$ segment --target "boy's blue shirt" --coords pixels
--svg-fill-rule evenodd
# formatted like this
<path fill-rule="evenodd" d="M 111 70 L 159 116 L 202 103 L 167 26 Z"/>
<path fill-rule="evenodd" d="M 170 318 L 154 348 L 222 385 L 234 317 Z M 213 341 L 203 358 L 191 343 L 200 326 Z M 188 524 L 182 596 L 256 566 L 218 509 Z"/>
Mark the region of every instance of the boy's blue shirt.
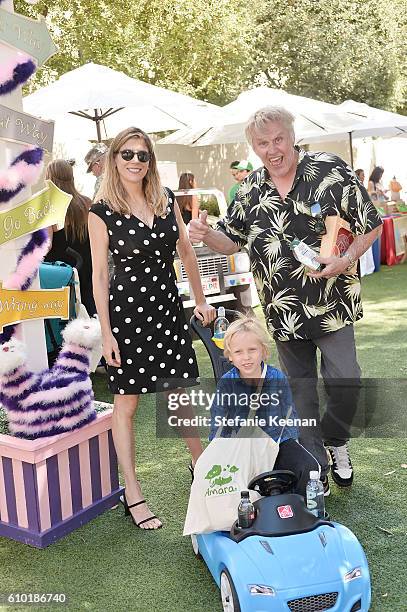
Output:
<path fill-rule="evenodd" d="M 235 367 L 228 371 L 219 381 L 217 387 L 217 392 L 211 406 L 211 427 L 209 440 L 213 439 L 216 434 L 218 427 L 215 421 L 216 417 L 225 417 L 231 419 L 238 417 L 245 420 L 248 416 L 250 411 L 250 404 L 249 400 L 245 405 L 237 405 L 227 399 L 222 400 L 221 394 L 226 398 L 235 393 L 239 400 L 254 394 L 263 394 L 264 404 L 259 406 L 255 413 L 261 428 L 276 441 L 281 437 L 280 443 L 290 439 L 298 439 L 298 432 L 297 427 L 293 425 L 282 427 L 271 422 L 269 417 L 286 418 L 291 406 L 292 410 L 288 418 L 293 419 L 298 418 L 293 402 L 288 380 L 284 373 L 268 364 L 262 388 L 258 392 L 255 386 L 250 385 L 241 378 L 239 370 Z M 221 437 L 229 437 L 240 428 L 236 426 L 224 426 L 221 433 Z M 265 424 L 260 424 L 263 419 Z"/>

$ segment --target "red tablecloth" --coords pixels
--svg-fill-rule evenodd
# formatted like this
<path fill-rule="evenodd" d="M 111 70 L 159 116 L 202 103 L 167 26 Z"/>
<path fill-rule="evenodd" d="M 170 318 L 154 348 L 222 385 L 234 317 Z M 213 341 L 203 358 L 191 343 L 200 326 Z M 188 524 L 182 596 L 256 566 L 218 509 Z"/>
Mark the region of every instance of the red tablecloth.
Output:
<path fill-rule="evenodd" d="M 382 219 L 383 223 L 383 231 L 381 237 L 381 263 L 389 266 L 394 265 L 400 262 L 403 256 L 396 256 L 395 251 L 394 228 L 393 217 L 385 217 Z"/>

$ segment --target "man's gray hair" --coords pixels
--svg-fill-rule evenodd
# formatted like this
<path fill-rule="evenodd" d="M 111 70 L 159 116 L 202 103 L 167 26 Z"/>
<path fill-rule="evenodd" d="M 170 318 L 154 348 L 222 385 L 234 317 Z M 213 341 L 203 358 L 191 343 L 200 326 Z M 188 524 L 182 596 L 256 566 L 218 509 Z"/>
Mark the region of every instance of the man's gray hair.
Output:
<path fill-rule="evenodd" d="M 245 135 L 250 145 L 252 145 L 253 139 L 253 131 L 255 130 L 261 133 L 262 130 L 268 122 L 278 122 L 288 129 L 291 134 L 294 142 L 295 140 L 295 134 L 293 124 L 295 119 L 294 115 L 281 106 L 266 106 L 256 111 L 249 119 L 245 129 Z"/>

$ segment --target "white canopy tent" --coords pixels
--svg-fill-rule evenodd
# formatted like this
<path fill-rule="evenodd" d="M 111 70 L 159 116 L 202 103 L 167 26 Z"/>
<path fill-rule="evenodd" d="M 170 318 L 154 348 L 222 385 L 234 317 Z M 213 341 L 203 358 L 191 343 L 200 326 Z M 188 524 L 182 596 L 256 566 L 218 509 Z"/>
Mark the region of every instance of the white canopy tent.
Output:
<path fill-rule="evenodd" d="M 211 121 L 207 121 L 196 127 L 182 129 L 160 140 L 159 144 L 182 144 L 196 146 L 215 144 L 242 143 L 246 141 L 244 130 L 247 121 L 252 114 L 261 107 L 268 105 L 275 105 L 282 106 L 291 112 L 295 117 L 295 130 L 298 143 L 306 143 L 313 139 L 321 139 L 335 131 L 341 130 L 346 133 L 355 123 L 355 119 L 334 105 L 309 98 L 289 94 L 282 90 L 264 87 L 260 87 L 240 93 L 236 100 L 221 109 L 222 113 L 218 115 Z"/>
<path fill-rule="evenodd" d="M 356 102 L 352 100 L 347 100 L 337 106 L 347 113 L 357 121 L 362 121 L 365 123 L 352 130 L 352 137 L 365 137 L 369 136 L 394 137 L 407 135 L 407 116 L 372 107 L 364 103 Z"/>
<path fill-rule="evenodd" d="M 136 125 L 148 132 L 155 132 L 173 130 L 207 120 L 213 120 L 217 115 L 219 107 L 176 92 L 152 85 L 130 77 L 123 73 L 98 64 L 88 63 L 63 75 L 55 82 L 38 90 L 23 99 L 25 111 L 56 122 L 56 131 L 61 139 L 64 133 L 70 136 L 76 132 L 83 139 L 91 140 L 109 138 L 130 125 Z"/>
<path fill-rule="evenodd" d="M 407 134 L 407 116 L 401 115 L 382 110 L 349 100 L 339 105 L 335 105 L 291 94 L 281 90 L 263 87 L 243 92 L 236 100 L 222 108 L 222 116 L 218 116 L 212 121 L 193 128 L 183 128 L 159 141 L 160 144 L 181 144 L 195 146 L 246 142 L 244 128 L 251 114 L 263 106 L 270 105 L 282 106 L 294 114 L 297 144 L 345 139 L 349 141 L 351 164 L 353 165 L 352 137 L 384 136 L 388 137 Z"/>

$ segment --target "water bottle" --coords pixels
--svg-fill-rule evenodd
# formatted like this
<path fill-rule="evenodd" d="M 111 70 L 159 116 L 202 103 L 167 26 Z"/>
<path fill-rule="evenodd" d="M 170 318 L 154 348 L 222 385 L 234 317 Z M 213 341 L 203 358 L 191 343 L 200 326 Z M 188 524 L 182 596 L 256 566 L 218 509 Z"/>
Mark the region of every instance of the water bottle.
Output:
<path fill-rule="evenodd" d="M 229 322 L 225 315 L 225 307 L 218 307 L 218 316 L 214 323 L 214 338 L 219 339 L 219 340 L 223 339 L 226 331 L 229 325 Z"/>
<path fill-rule="evenodd" d="M 241 529 L 246 529 L 251 527 L 255 519 L 256 515 L 256 511 L 254 506 L 250 500 L 249 493 L 248 491 L 241 491 L 241 500 L 238 507 L 238 527 Z"/>
<path fill-rule="evenodd" d="M 319 479 L 319 475 L 318 471 L 310 471 L 310 479 L 307 484 L 306 489 L 306 501 L 308 510 L 313 513 L 316 517 L 320 519 L 324 519 L 325 515 L 324 493 L 323 484 Z"/>

